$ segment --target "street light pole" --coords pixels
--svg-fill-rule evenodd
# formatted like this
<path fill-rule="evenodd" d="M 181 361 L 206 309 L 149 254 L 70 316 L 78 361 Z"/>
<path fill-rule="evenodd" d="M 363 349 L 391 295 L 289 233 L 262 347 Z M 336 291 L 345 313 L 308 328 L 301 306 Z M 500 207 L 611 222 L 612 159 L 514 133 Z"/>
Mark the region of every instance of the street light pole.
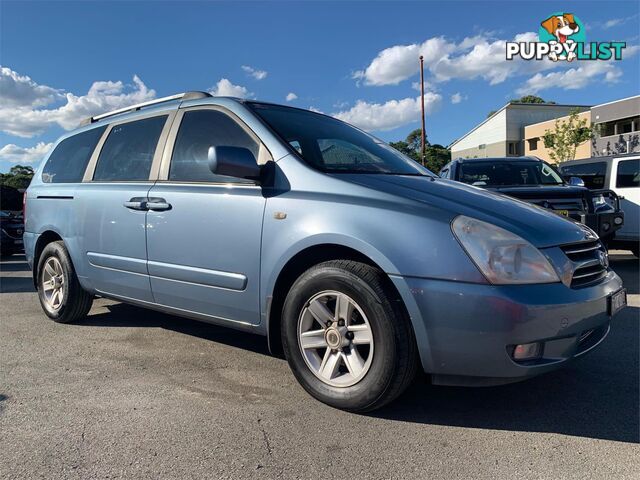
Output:
<path fill-rule="evenodd" d="M 421 93 L 421 111 L 422 115 L 421 122 L 422 127 L 421 130 L 421 162 L 423 166 L 425 165 L 426 145 L 425 119 L 425 103 L 424 80 L 424 75 L 423 58 L 422 54 L 419 58 L 420 64 Z"/>

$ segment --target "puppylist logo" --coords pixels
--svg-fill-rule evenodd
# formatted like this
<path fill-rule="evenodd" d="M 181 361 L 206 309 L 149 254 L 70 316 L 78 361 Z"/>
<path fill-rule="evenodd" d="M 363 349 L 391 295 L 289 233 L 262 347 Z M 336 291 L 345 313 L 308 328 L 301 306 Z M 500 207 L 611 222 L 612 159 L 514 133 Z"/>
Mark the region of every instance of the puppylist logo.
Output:
<path fill-rule="evenodd" d="M 575 14 L 558 12 L 553 14 L 541 22 L 537 42 L 506 42 L 506 60 L 512 60 L 518 56 L 525 60 L 540 60 L 547 58 L 553 61 L 594 60 L 622 60 L 622 51 L 626 46 L 626 42 L 613 41 L 599 42 L 586 42 L 585 29 L 583 23 Z"/>

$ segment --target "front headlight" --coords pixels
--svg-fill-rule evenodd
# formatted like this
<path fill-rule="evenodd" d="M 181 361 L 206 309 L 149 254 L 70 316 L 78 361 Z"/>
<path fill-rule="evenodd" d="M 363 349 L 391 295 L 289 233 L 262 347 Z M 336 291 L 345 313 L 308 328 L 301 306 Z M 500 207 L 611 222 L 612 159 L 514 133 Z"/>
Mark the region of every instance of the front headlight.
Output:
<path fill-rule="evenodd" d="M 455 218 L 452 224 L 453 233 L 461 245 L 487 279 L 493 284 L 521 284 L 552 283 L 561 281 L 556 272 L 548 260 L 538 249 L 522 238 L 508 231 L 494 225 L 472 218 L 461 215 Z"/>

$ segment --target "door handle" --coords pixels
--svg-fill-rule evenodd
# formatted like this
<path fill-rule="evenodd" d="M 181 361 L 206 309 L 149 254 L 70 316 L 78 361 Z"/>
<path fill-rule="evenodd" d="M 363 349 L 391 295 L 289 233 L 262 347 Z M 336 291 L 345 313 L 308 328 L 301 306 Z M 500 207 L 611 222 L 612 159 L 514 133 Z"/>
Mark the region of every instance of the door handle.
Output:
<path fill-rule="evenodd" d="M 164 211 L 169 210 L 173 207 L 163 198 L 155 197 L 149 199 L 146 203 L 146 209 L 153 211 Z"/>
<path fill-rule="evenodd" d="M 129 200 L 129 201 L 123 203 L 124 207 L 134 210 L 144 211 L 147 210 L 147 206 L 146 197 L 134 197 Z"/>

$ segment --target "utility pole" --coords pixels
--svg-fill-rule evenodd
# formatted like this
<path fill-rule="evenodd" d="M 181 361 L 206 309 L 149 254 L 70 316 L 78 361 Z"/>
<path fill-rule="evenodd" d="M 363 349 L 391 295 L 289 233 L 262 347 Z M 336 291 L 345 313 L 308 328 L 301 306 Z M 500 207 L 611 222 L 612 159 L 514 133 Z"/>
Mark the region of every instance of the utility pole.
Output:
<path fill-rule="evenodd" d="M 423 57 L 421 54 L 419 58 L 420 66 L 421 92 L 421 111 L 422 115 L 421 122 L 422 127 L 421 130 L 421 161 L 423 166 L 425 166 L 426 146 L 425 118 L 425 103 L 424 80 L 424 76 Z"/>

